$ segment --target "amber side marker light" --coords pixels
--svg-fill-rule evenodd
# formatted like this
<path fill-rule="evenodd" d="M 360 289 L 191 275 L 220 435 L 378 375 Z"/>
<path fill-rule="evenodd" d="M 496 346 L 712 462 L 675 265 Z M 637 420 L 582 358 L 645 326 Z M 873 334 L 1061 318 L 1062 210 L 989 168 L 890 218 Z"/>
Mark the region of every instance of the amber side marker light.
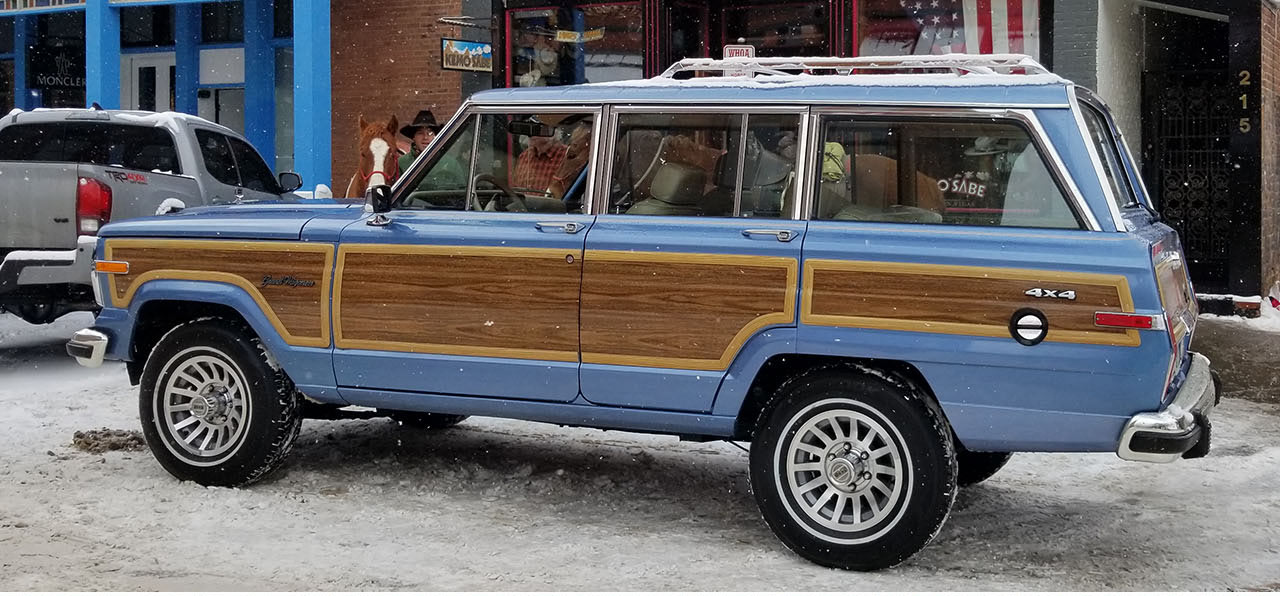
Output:
<path fill-rule="evenodd" d="M 1155 329 L 1154 317 L 1148 315 L 1144 315 L 1121 313 L 1113 313 L 1099 312 L 1095 314 L 1095 325 L 1102 327 L 1129 328 L 1130 329 Z"/>
<path fill-rule="evenodd" d="M 94 266 L 96 271 L 100 273 L 117 274 L 127 274 L 129 271 L 129 263 L 121 261 L 95 261 Z"/>

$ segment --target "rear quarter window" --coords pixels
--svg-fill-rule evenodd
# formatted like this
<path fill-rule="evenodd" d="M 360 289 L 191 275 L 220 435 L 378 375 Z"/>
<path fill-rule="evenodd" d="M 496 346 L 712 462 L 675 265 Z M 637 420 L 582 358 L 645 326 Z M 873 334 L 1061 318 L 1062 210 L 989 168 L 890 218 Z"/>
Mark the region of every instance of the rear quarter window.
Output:
<path fill-rule="evenodd" d="M 38 123 L 36 124 L 15 124 L 0 129 L 0 161 L 39 162 L 52 162 L 65 161 L 62 157 L 62 139 L 65 125 L 61 123 Z"/>

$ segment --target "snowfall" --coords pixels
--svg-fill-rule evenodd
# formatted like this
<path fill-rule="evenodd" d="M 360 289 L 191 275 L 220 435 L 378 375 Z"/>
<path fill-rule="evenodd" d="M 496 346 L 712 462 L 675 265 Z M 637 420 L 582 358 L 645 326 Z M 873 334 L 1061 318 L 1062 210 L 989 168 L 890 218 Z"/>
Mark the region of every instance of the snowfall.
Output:
<path fill-rule="evenodd" d="M 116 450 L 94 455 L 72 445 L 75 432 L 98 429 L 138 430 L 137 395 L 118 362 L 94 370 L 78 368 L 63 352 L 63 341 L 91 319 L 80 313 L 43 327 L 30 326 L 0 314 L 0 590 L 900 590 L 1280 590 L 1280 407 L 1229 392 L 1214 415 L 1214 446 L 1210 457 L 1164 465 L 1127 463 L 1110 454 L 1018 454 L 1004 470 L 982 485 L 961 490 L 943 532 L 921 553 L 895 569 L 873 573 L 840 572 L 814 566 L 787 551 L 762 522 L 748 488 L 746 454 L 733 445 L 480 418 L 443 432 L 419 432 L 382 419 L 333 422 L 308 420 L 284 472 L 246 489 L 213 489 L 174 480 L 144 451 Z M 1268 387 L 1253 387 L 1257 395 L 1276 395 L 1273 373 Z M 1216 322 L 1228 337 L 1237 321 Z"/>

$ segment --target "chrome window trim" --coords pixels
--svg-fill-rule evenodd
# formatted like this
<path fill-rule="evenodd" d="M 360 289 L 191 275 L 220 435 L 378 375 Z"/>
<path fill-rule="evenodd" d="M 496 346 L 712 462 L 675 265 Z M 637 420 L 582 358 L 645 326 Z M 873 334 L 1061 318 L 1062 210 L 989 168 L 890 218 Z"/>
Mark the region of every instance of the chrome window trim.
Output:
<path fill-rule="evenodd" d="M 675 114 L 689 113 L 750 114 L 803 114 L 808 106 L 807 104 L 792 102 L 769 102 L 765 104 L 754 104 L 735 102 L 728 102 L 718 105 L 681 105 L 680 109 L 666 109 L 670 105 L 664 102 L 647 100 L 642 102 L 630 102 L 625 105 L 611 104 L 614 112 L 623 114 L 628 113 L 652 113 Z"/>
<path fill-rule="evenodd" d="M 810 107 L 801 118 L 799 136 L 797 143 L 797 155 L 796 200 L 793 200 L 791 219 L 806 221 L 811 219 L 810 214 L 814 211 L 813 207 L 816 202 L 816 194 L 812 189 L 816 187 L 817 178 L 809 162 L 818 150 L 818 133 L 820 129 L 817 125 L 820 116 Z"/>
<path fill-rule="evenodd" d="M 731 217 L 740 217 L 743 185 L 745 178 L 745 172 L 746 136 L 748 128 L 748 120 L 749 114 L 746 112 L 742 112 L 740 120 L 739 144 L 736 167 L 736 175 L 734 195 L 734 205 Z"/>
<path fill-rule="evenodd" d="M 745 108 L 758 107 L 795 110 L 815 105 L 882 107 L 986 108 L 991 109 L 1070 109 L 1070 102 L 1038 103 L 1022 103 L 1014 102 L 1002 103 L 899 100 L 850 100 L 828 99 L 806 101 L 791 99 L 746 99 L 738 98 L 726 100 L 716 108 L 688 105 L 689 98 L 627 98 L 621 94 L 613 97 L 598 99 L 600 103 L 610 104 L 620 109 L 636 106 L 650 106 L 655 105 L 668 106 L 675 105 L 690 111 L 706 109 L 732 110 L 740 107 Z M 531 100 L 519 100 L 489 103 L 482 100 L 470 104 L 477 107 L 496 106 L 530 105 L 543 106 L 580 105 L 580 101 L 550 99 L 537 101 Z M 624 102 L 627 106 L 617 105 Z M 726 87 L 729 91 L 735 88 Z"/>
<path fill-rule="evenodd" d="M 1078 99 L 1082 98 L 1083 103 L 1096 110 L 1101 114 L 1114 140 L 1118 145 L 1117 149 L 1121 150 L 1119 158 L 1123 161 L 1127 158 L 1128 164 L 1124 164 L 1132 167 L 1133 171 L 1131 176 L 1128 167 L 1125 168 L 1125 174 L 1132 188 L 1140 191 L 1141 196 L 1132 197 L 1138 202 L 1155 209 L 1154 203 L 1143 178 L 1139 171 L 1139 165 L 1134 158 L 1135 154 L 1128 142 L 1128 138 L 1123 134 L 1110 111 L 1101 98 L 1089 89 L 1082 87 L 1075 87 Z"/>
<path fill-rule="evenodd" d="M 1101 158 L 1094 146 L 1093 140 L 1083 117 L 1082 108 L 1076 95 L 1076 86 L 1071 84 L 1068 88 L 1072 114 L 1077 125 L 1078 131 L 1085 143 L 1087 152 L 1090 158 L 1092 166 L 1112 217 L 1117 232 L 1124 232 L 1128 231 L 1119 208 L 1119 204 L 1110 187 L 1110 183 L 1106 181 L 1106 175 L 1101 163 Z"/>
<path fill-rule="evenodd" d="M 977 118 L 1014 120 L 1025 126 L 1031 140 L 1037 147 L 1064 195 L 1083 219 L 1086 231 L 1101 231 L 1099 223 L 1054 145 L 1050 140 L 1034 111 L 1023 109 L 965 109 L 943 108 L 935 109 L 905 108 L 887 109 L 878 107 L 854 109 L 824 105 L 812 108 L 815 144 L 819 134 L 821 118 L 833 116 L 869 117 L 944 118 L 970 120 Z M 803 214 L 805 219 L 813 219 L 812 205 L 808 205 Z M 811 182 L 806 192 L 813 196 L 817 191 Z M 809 149 L 810 154 L 816 150 L 816 145 Z M 814 202 L 811 195 L 809 202 Z"/>

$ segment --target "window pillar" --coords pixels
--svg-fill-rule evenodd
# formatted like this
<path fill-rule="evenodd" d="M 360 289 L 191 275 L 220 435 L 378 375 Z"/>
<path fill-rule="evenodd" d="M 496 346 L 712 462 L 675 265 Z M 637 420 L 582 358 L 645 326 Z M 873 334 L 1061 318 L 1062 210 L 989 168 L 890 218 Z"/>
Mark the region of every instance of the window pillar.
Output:
<path fill-rule="evenodd" d="M 86 105 L 91 105 L 95 102 L 107 109 L 119 109 L 121 92 L 120 79 L 120 10 L 109 5 L 107 0 L 86 0 L 85 15 L 85 57 Z"/>
<path fill-rule="evenodd" d="M 177 111 L 194 115 L 198 113 L 199 60 L 200 26 L 200 5 L 192 2 L 174 5 L 175 16 L 175 107 Z"/>
<path fill-rule="evenodd" d="M 313 188 L 318 184 L 331 185 L 332 122 L 331 114 L 330 19 L 330 0 L 279 0 L 294 1 L 294 149 L 296 170 L 303 176 L 305 188 Z"/>
<path fill-rule="evenodd" d="M 272 0 L 243 0 L 245 80 L 245 136 L 264 157 L 269 167 L 275 169 L 275 69 L 274 50 L 270 43 L 272 32 L 273 15 Z"/>

